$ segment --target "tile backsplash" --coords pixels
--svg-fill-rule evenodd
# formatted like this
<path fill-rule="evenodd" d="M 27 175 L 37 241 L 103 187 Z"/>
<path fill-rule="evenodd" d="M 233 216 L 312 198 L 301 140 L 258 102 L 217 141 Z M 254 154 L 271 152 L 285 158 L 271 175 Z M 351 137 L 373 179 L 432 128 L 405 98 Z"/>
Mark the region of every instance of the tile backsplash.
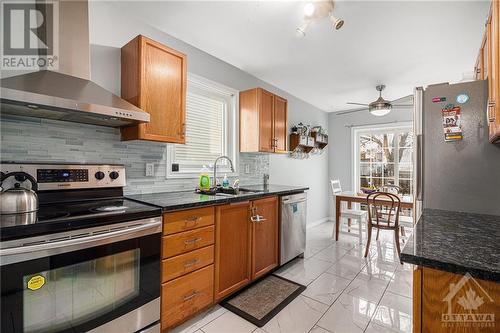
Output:
<path fill-rule="evenodd" d="M 120 129 L 90 125 L 35 118 L 11 116 L 1 116 L 1 137 L 0 148 L 1 160 L 5 161 L 28 162 L 66 162 L 108 164 L 123 164 L 126 168 L 127 185 L 125 189 L 126 194 L 146 193 L 185 190 L 193 189 L 197 184 L 197 179 L 166 179 L 167 155 L 167 144 L 143 141 L 120 141 Z M 256 153 L 239 153 L 239 178 L 242 185 L 258 184 L 262 183 L 263 173 L 269 173 L 269 155 Z M 145 163 L 155 163 L 155 177 L 145 177 Z M 245 174 L 245 165 L 248 165 L 249 173 Z"/>

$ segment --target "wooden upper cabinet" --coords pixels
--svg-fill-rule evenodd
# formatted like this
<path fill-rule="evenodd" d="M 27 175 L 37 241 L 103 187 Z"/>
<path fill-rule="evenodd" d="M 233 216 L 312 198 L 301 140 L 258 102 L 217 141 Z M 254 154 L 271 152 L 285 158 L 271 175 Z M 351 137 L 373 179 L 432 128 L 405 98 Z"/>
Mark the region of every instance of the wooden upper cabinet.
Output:
<path fill-rule="evenodd" d="M 486 54 L 487 52 L 487 31 L 485 31 L 479 52 L 477 57 L 476 62 L 474 69 L 474 76 L 476 80 L 482 80 L 487 78 L 487 72 L 486 74 L 487 69 L 485 65 L 485 63 L 487 60 Z"/>
<path fill-rule="evenodd" d="M 287 122 L 287 100 L 271 93 L 261 88 L 255 88 L 247 91 L 240 92 L 240 152 L 263 152 L 280 153 L 287 152 L 288 125 Z"/>
<path fill-rule="evenodd" d="M 260 221 L 256 221 L 255 217 L 251 220 L 252 228 L 252 280 L 259 278 L 278 266 L 279 255 L 278 254 L 279 231 L 278 218 L 278 197 L 271 197 L 253 201 L 252 210 L 252 215 L 261 217 Z"/>
<path fill-rule="evenodd" d="M 488 102 L 488 112 L 489 134 L 490 141 L 494 143 L 500 143 L 500 2 L 497 0 L 492 1 L 491 13 L 487 23 L 488 45 L 488 89 L 489 93 Z"/>
<path fill-rule="evenodd" d="M 274 152 L 274 128 L 273 130 L 274 117 L 273 113 L 274 105 L 274 95 L 271 93 L 261 89 L 258 94 L 260 95 L 259 122 L 259 151 L 264 152 Z"/>
<path fill-rule="evenodd" d="M 282 98 L 278 96 L 275 96 L 274 101 L 274 128 L 275 150 L 277 152 L 283 153 L 287 152 L 288 125 L 287 108 L 287 100 Z"/>
<path fill-rule="evenodd" d="M 135 126 L 121 128 L 122 140 L 145 140 L 176 143 L 185 143 L 185 121 L 187 69 L 187 58 L 184 54 L 143 36 L 139 35 L 121 49 L 121 94 L 123 98 L 150 114 L 150 122 L 146 124 L 140 124 Z"/>
<path fill-rule="evenodd" d="M 215 299 L 219 300 L 239 289 L 251 281 L 250 266 L 251 232 L 249 220 L 250 218 L 250 202 L 245 202 L 235 203 L 216 207 L 215 274 Z"/>

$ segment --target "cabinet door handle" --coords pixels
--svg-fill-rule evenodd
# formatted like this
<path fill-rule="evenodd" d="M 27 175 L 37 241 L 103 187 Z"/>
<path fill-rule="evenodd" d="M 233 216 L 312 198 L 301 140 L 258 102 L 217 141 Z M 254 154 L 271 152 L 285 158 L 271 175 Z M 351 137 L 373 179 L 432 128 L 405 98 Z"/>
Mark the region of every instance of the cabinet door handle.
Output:
<path fill-rule="evenodd" d="M 495 102 L 491 101 L 488 104 L 488 121 L 490 122 L 494 122 L 495 120 Z"/>
<path fill-rule="evenodd" d="M 186 130 L 186 126 L 184 122 L 181 126 L 181 136 L 185 136 Z"/>
<path fill-rule="evenodd" d="M 257 215 L 253 216 L 251 216 L 251 221 L 255 223 L 260 223 L 265 221 L 268 220 L 263 217 L 264 216 Z"/>
<path fill-rule="evenodd" d="M 183 300 L 186 301 L 190 300 L 198 296 L 200 292 L 194 291 L 192 293 L 183 297 Z"/>
<path fill-rule="evenodd" d="M 196 258 L 198 259 L 195 259 L 188 261 L 185 262 L 184 265 L 185 268 L 191 267 L 199 263 L 200 261 L 200 259 Z"/>
<path fill-rule="evenodd" d="M 200 237 L 192 239 L 189 240 L 186 240 L 184 241 L 185 245 L 192 245 L 197 243 L 198 242 L 202 240 L 202 238 Z"/>

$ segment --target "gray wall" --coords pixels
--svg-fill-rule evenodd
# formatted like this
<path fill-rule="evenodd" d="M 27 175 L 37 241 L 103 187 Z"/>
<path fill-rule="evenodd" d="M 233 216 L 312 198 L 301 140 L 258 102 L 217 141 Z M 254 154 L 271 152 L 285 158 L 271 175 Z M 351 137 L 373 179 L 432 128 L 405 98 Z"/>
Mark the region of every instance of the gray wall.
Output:
<path fill-rule="evenodd" d="M 122 163 L 126 165 L 129 184 L 126 189 L 127 193 L 169 191 L 192 188 L 196 180 L 165 180 L 167 144 L 144 142 L 120 142 L 118 131 L 110 128 L 68 123 L 61 123 L 45 120 L 29 120 L 18 118 L 6 119 L 2 119 L 2 143 L 1 148 L 2 158 L 21 161 L 43 161 L 49 160 L 103 163 Z M 229 64 L 131 17 L 124 16 L 108 2 L 90 2 L 91 78 L 97 83 L 118 95 L 120 94 L 120 48 L 140 33 L 187 54 L 188 58 L 188 71 L 238 90 L 243 90 L 256 87 L 262 87 L 287 99 L 289 108 L 289 126 L 300 121 L 314 125 L 328 126 L 328 114 L 301 100 Z M 246 175 L 240 170 L 241 183 L 261 183 L 262 173 L 270 172 L 270 183 L 278 184 L 305 185 L 310 186 L 308 206 L 308 223 L 315 222 L 328 217 L 327 183 L 328 175 L 328 152 L 321 156 L 315 156 L 307 160 L 294 160 L 285 155 L 249 154 L 240 154 L 240 165 L 250 164 L 252 175 Z M 144 162 L 155 162 L 156 174 L 153 178 L 144 176 Z"/>
<path fill-rule="evenodd" d="M 340 179 L 343 190 L 353 190 L 352 178 L 353 174 L 351 131 L 352 126 L 363 126 L 397 122 L 411 122 L 413 117 L 413 109 L 393 109 L 390 114 L 382 117 L 372 116 L 368 111 L 364 112 L 362 111 L 345 115 L 341 115 L 329 114 L 329 178 L 332 179 L 336 178 Z M 330 216 L 334 216 L 335 210 L 332 193 L 329 190 Z"/>
<path fill-rule="evenodd" d="M 100 2 L 90 2 L 90 37 L 92 45 L 92 79 L 99 84 L 117 93 L 120 89 L 120 47 L 139 34 L 149 37 L 188 55 L 188 71 L 238 90 L 244 90 L 256 87 L 262 87 L 287 99 L 289 111 L 289 126 L 300 121 L 317 125 L 328 126 L 328 115 L 321 110 L 231 65 L 161 31 L 136 20 L 132 17 L 127 17 L 114 8 L 112 3 Z M 269 161 L 270 182 L 276 184 L 305 185 L 310 186 L 308 206 L 308 222 L 314 222 L 328 217 L 328 201 L 325 194 L 327 190 L 328 166 L 327 152 L 321 157 L 316 156 L 308 160 L 295 161 L 286 156 L 268 155 Z"/>

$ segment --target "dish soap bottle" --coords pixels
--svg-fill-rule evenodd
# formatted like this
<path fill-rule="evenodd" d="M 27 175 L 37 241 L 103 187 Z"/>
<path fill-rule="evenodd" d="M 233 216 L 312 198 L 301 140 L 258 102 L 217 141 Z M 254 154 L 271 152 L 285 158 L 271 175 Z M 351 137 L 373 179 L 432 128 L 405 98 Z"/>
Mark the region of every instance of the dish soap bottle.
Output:
<path fill-rule="evenodd" d="M 222 186 L 224 188 L 229 188 L 229 179 L 227 178 L 227 174 L 225 174 L 223 179 Z"/>
<path fill-rule="evenodd" d="M 200 190 L 205 191 L 209 191 L 210 189 L 210 181 L 209 170 L 206 166 L 204 164 L 200 172 L 199 181 L 199 186 Z"/>

